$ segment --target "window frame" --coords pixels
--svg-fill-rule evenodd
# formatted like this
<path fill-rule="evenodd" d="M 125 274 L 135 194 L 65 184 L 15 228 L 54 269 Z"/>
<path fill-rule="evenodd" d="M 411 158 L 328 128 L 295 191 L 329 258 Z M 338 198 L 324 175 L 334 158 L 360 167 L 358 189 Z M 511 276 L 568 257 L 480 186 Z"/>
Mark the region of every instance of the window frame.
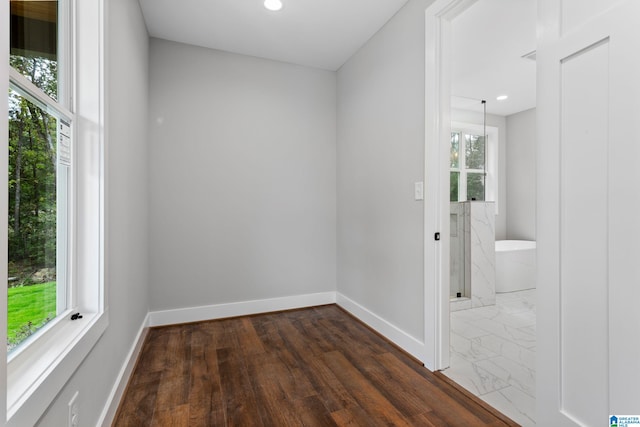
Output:
<path fill-rule="evenodd" d="M 69 308 L 31 337 L 7 358 L 7 362 L 0 370 L 7 375 L 1 375 L 0 411 L 6 413 L 6 426 L 35 425 L 98 341 L 108 326 L 109 320 L 105 297 L 105 203 L 105 98 L 104 94 L 105 58 L 105 1 L 81 2 L 66 0 L 60 10 L 59 26 L 66 26 L 66 42 L 58 47 L 68 66 L 58 67 L 59 81 L 66 80 L 59 88 L 56 112 L 71 119 L 71 133 L 75 140 L 72 144 L 72 164 L 69 188 L 69 228 L 68 233 L 69 261 L 68 272 L 71 284 Z M 19 83 L 20 92 L 27 86 L 30 97 L 46 96 L 27 79 L 9 66 L 8 31 L 0 35 L 5 46 L 0 49 L 0 59 L 5 60 L 6 74 L 2 71 L 2 88 Z M 6 339 L 7 293 L 0 299 L 1 321 Z M 7 151 L 6 122 L 0 128 L 5 134 L 0 140 L 3 145 L 1 149 Z M 0 171 L 4 176 L 2 183 L 6 195 L 7 165 L 0 165 Z M 4 241 L 0 247 L 6 256 L 7 250 L 7 235 L 5 230 L 0 236 Z M 72 321 L 69 314 L 77 311 L 82 313 L 83 319 Z M 0 206 L 7 218 L 7 205 L 5 200 Z M 41 101 L 50 106 L 50 97 Z M 8 12 L 8 2 L 1 9 Z M 8 21 L 9 13 L 1 15 Z M 5 106 L 1 113 L 7 116 Z"/>
<path fill-rule="evenodd" d="M 499 127 L 486 125 L 486 132 L 485 154 L 486 162 L 486 180 L 485 184 L 486 192 L 486 201 L 495 202 L 495 214 L 498 215 L 499 197 L 498 165 L 499 147 Z M 449 173 L 454 172 L 458 173 L 458 202 L 467 201 L 467 173 L 483 174 L 485 170 L 479 169 L 466 169 L 465 141 L 464 134 L 483 135 L 485 126 L 481 125 L 459 122 L 451 122 L 451 134 L 456 133 L 460 134 L 458 150 L 459 148 L 458 168 L 449 168 Z M 464 187 L 464 193 L 461 191 Z"/>
<path fill-rule="evenodd" d="M 71 213 L 73 209 L 73 169 L 71 160 L 70 165 L 62 165 L 56 161 L 56 204 L 57 208 L 56 229 L 56 317 L 64 315 L 74 308 L 73 296 L 75 292 L 70 272 L 72 266 L 71 257 L 73 248 L 71 238 Z M 57 122 L 66 122 L 70 124 L 70 134 L 71 144 L 73 148 L 73 125 L 75 121 L 75 115 L 66 107 L 48 96 L 28 79 L 10 66 L 9 73 L 9 85 L 12 90 L 29 101 L 48 114 L 56 117 Z M 8 355 L 9 362 L 20 352 L 22 347 L 29 344 L 29 337 Z M 59 173 L 63 170 L 66 172 L 64 177 Z M 41 328 L 32 335 L 39 335 Z"/>

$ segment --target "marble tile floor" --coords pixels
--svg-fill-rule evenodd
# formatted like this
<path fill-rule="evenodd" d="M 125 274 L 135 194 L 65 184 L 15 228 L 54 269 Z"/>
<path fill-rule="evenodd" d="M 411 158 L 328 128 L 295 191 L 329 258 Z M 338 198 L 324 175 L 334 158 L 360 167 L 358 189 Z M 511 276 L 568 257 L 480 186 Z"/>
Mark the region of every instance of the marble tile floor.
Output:
<path fill-rule="evenodd" d="M 535 426 L 535 389 L 536 311 L 535 305 L 536 291 L 532 290 L 496 294 L 496 305 L 451 312 L 451 350 L 450 367 L 442 372 L 468 390 L 525 427 Z"/>

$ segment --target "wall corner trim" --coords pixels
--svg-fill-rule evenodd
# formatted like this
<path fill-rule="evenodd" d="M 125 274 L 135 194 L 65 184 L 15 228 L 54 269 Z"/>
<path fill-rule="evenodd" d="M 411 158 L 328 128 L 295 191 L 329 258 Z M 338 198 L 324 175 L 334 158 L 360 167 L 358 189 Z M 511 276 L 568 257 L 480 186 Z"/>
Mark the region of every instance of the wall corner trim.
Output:
<path fill-rule="evenodd" d="M 326 292 L 257 300 L 246 301 L 177 309 L 149 312 L 149 327 L 193 322 L 264 313 L 330 304 L 334 304 L 336 300 L 336 292 Z"/>
<path fill-rule="evenodd" d="M 420 361 L 424 362 L 425 347 L 423 342 L 420 341 L 386 320 L 342 294 L 337 293 L 336 303 L 339 306 L 405 351 Z"/>
<path fill-rule="evenodd" d="M 127 355 L 114 384 L 101 414 L 96 425 L 106 427 L 111 426 L 115 418 L 119 404 L 127 386 L 148 332 L 149 326 L 149 314 L 147 314 L 142 323 L 130 350 Z"/>

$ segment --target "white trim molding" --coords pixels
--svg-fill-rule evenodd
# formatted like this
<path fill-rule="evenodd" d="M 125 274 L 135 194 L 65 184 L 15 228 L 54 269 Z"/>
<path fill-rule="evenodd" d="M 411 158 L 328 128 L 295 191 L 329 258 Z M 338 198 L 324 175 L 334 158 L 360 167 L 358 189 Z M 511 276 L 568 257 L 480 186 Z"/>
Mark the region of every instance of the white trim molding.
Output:
<path fill-rule="evenodd" d="M 336 292 L 324 292 L 294 296 L 220 304 L 149 312 L 149 327 L 194 322 L 272 312 L 322 305 L 332 304 L 336 303 Z"/>
<path fill-rule="evenodd" d="M 75 372 L 101 337 L 109 323 L 109 315 L 108 310 L 98 314 L 85 314 L 84 320 L 87 324 L 74 322 L 67 318 L 63 320 L 64 325 L 48 338 L 46 343 L 39 343 L 49 350 L 42 353 L 49 357 L 43 357 L 32 363 L 26 363 L 27 369 L 22 370 L 18 369 L 12 373 L 9 368 L 8 379 L 12 376 L 21 382 L 16 381 L 8 382 L 8 402 L 6 427 L 35 425 L 39 419 Z"/>
<path fill-rule="evenodd" d="M 425 353 L 424 349 L 425 344 L 386 320 L 354 301 L 342 294 L 337 293 L 336 304 L 345 310 L 362 322 L 386 338 L 417 359 L 424 363 L 423 357 Z"/>
<path fill-rule="evenodd" d="M 451 75 L 450 68 L 451 20 L 478 0 L 435 0 L 425 11 L 425 199 L 424 220 L 424 352 L 422 359 L 429 370 L 441 370 L 449 367 L 449 244 L 449 164 L 451 129 Z M 440 233 L 442 239 L 437 241 L 434 238 L 435 233 Z"/>
<path fill-rule="evenodd" d="M 136 364 L 149 330 L 149 314 L 147 314 L 144 319 L 131 348 L 118 375 L 98 421 L 96 426 L 111 426 L 115 418 L 118 408 Z"/>

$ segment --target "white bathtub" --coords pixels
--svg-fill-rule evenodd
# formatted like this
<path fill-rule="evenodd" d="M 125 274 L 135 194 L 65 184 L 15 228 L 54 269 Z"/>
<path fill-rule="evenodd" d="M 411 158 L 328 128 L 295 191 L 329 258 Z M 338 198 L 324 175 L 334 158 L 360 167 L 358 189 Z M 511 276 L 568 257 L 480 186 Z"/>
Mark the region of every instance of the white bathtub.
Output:
<path fill-rule="evenodd" d="M 510 240 L 495 241 L 496 263 L 496 292 L 501 293 L 536 288 L 536 241 Z"/>

